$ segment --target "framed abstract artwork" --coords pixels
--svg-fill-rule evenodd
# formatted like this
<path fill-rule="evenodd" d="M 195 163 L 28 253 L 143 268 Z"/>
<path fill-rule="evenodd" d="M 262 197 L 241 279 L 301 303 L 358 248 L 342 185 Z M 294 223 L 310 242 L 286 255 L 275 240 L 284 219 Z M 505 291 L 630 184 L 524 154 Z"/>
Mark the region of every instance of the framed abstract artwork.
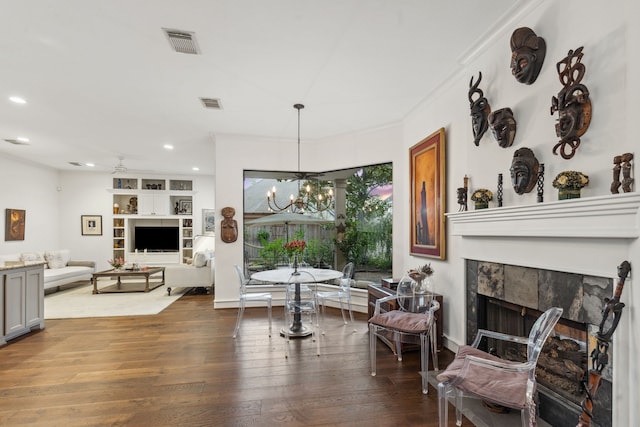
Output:
<path fill-rule="evenodd" d="M 87 235 L 92 236 L 102 236 L 102 215 L 81 215 L 81 228 L 83 236 Z"/>
<path fill-rule="evenodd" d="M 18 209 L 6 209 L 5 232 L 5 241 L 25 240 L 25 231 L 26 211 Z"/>
<path fill-rule="evenodd" d="M 410 148 L 410 227 L 410 251 L 411 255 L 428 257 L 446 260 L 445 244 L 446 242 L 445 225 L 446 188 L 445 183 L 446 172 L 445 167 L 445 129 L 441 128 Z"/>
<path fill-rule="evenodd" d="M 215 209 L 202 209 L 202 226 L 203 228 L 202 233 L 205 235 L 214 235 L 215 229 Z"/>

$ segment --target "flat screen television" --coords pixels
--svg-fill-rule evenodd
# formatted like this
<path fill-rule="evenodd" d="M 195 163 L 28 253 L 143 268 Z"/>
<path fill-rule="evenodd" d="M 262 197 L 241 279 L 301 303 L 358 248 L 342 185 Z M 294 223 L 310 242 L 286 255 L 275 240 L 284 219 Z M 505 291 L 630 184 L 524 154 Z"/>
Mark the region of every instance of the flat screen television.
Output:
<path fill-rule="evenodd" d="M 146 250 L 150 252 L 179 251 L 179 227 L 167 226 L 157 227 L 159 226 L 136 226 L 134 232 L 134 250 L 142 251 Z"/>

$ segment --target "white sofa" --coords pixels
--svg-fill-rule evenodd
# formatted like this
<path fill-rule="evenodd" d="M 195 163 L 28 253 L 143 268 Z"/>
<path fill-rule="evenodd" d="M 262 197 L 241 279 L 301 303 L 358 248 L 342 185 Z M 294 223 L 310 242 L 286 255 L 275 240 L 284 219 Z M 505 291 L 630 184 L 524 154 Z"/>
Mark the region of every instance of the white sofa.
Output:
<path fill-rule="evenodd" d="M 168 264 L 165 268 L 165 283 L 169 296 L 173 289 L 180 287 L 185 288 L 202 288 L 206 290 L 210 289 L 212 294 L 215 278 L 215 259 L 213 250 L 204 250 L 195 253 L 191 263 L 185 264 Z"/>
<path fill-rule="evenodd" d="M 95 270 L 95 261 L 80 261 L 70 260 L 70 250 L 52 250 L 48 251 L 26 252 L 14 254 L 0 255 L 0 262 L 4 265 L 17 265 L 44 264 L 44 290 L 60 289 L 60 286 L 71 284 L 80 281 L 90 281 Z"/>

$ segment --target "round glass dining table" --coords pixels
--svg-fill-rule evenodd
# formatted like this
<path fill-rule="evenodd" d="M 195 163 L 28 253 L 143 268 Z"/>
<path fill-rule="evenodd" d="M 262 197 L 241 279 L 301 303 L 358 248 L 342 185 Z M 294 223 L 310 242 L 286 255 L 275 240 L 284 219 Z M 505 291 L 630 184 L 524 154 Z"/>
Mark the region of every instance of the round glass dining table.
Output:
<path fill-rule="evenodd" d="M 295 297 L 296 301 L 300 302 L 300 288 L 301 284 L 310 283 L 324 282 L 342 277 L 343 273 L 337 270 L 312 268 L 284 268 L 257 272 L 251 275 L 251 279 L 259 281 L 277 284 L 293 284 L 295 287 Z M 294 313 L 292 324 L 284 327 L 289 327 L 289 335 L 292 337 L 305 337 L 311 335 L 311 329 L 303 324 L 301 318 L 301 313 L 298 311 Z M 284 331 L 281 331 L 281 335 L 285 335 Z"/>

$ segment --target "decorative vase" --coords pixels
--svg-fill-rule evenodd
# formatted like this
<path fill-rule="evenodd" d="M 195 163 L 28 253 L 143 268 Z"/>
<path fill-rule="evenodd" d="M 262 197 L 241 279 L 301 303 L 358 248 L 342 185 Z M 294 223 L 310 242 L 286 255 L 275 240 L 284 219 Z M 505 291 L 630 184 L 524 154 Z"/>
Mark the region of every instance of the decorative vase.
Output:
<path fill-rule="evenodd" d="M 298 272 L 298 254 L 296 253 L 294 253 L 293 258 L 293 268 L 294 270 L 293 275 L 297 275 L 301 274 Z"/>
<path fill-rule="evenodd" d="M 580 188 L 572 187 L 568 187 L 570 188 L 563 188 L 559 189 L 558 195 L 558 199 L 561 200 L 580 198 L 581 194 L 581 192 Z"/>
<path fill-rule="evenodd" d="M 488 208 L 488 202 L 482 201 L 478 201 L 476 202 L 475 203 L 475 210 L 484 209 Z"/>
<path fill-rule="evenodd" d="M 428 275 L 423 279 L 415 282 L 415 286 L 413 290 L 414 294 L 422 294 L 433 293 L 433 275 Z"/>

